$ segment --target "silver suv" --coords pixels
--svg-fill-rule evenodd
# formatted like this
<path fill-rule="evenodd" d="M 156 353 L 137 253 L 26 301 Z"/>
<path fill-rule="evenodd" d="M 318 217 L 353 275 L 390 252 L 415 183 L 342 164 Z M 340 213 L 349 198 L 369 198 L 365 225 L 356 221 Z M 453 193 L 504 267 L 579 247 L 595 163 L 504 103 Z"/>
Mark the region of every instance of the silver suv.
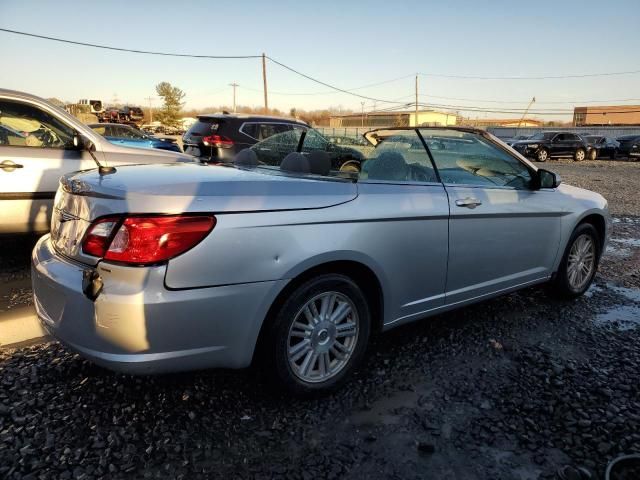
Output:
<path fill-rule="evenodd" d="M 133 164 L 188 162 L 194 161 L 193 156 L 158 150 L 147 150 L 118 146 L 109 142 L 63 110 L 36 96 L 15 91 L 0 89 L 0 206 L 2 214 L 0 218 L 0 233 L 47 232 L 49 228 L 53 200 L 60 176 L 70 172 L 95 168 L 97 163 L 110 166 Z"/>

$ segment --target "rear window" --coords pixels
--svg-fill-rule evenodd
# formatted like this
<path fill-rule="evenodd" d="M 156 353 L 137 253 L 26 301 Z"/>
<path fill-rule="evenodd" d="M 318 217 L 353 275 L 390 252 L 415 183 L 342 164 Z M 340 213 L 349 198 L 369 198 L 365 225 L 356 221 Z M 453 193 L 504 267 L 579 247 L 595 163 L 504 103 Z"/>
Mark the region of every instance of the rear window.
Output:
<path fill-rule="evenodd" d="M 218 130 L 222 122 L 218 119 L 200 118 L 197 122 L 192 125 L 188 132 L 188 135 L 197 136 L 205 136 L 209 134 Z"/>

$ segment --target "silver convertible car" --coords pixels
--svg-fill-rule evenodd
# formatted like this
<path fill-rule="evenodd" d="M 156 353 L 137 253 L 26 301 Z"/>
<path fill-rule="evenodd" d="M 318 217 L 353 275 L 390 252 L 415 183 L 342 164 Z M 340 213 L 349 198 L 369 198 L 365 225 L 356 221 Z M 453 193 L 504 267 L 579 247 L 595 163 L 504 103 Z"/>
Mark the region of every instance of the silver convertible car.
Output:
<path fill-rule="evenodd" d="M 371 334 L 535 284 L 547 284 L 551 293 L 571 299 L 584 293 L 592 281 L 611 229 L 607 203 L 601 195 L 566 185 L 554 173 L 538 168 L 487 132 L 462 128 L 402 128 L 370 131 L 366 136 L 370 144 L 344 147 L 329 142 L 315 131 L 291 131 L 240 152 L 232 163 L 223 165 L 176 164 L 117 167 L 115 172 L 84 171 L 65 175 L 56 194 L 51 233 L 40 239 L 32 254 L 32 274 L 36 311 L 47 330 L 61 342 L 97 364 L 133 374 L 216 367 L 243 368 L 257 361 L 280 383 L 298 395 L 331 389 L 346 380 L 363 356 Z"/>

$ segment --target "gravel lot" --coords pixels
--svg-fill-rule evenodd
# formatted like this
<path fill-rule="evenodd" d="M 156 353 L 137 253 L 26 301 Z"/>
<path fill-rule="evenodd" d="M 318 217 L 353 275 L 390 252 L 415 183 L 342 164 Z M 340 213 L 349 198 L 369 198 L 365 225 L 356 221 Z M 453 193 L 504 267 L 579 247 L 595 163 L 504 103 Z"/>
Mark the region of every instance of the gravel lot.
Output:
<path fill-rule="evenodd" d="M 255 372 L 210 371 L 157 377 L 133 377 L 107 372 L 66 351 L 54 342 L 0 351 L 0 478 L 69 479 L 114 478 L 354 478 L 521 479 L 554 478 L 562 465 L 585 468 L 601 479 L 607 462 L 622 453 L 640 453 L 640 204 L 633 199 L 640 186 L 640 163 L 550 161 L 545 167 L 558 172 L 567 181 L 605 194 L 616 217 L 612 241 L 595 284 L 585 297 L 569 303 L 549 299 L 541 288 L 531 289 L 403 327 L 374 339 L 362 368 L 346 388 L 329 397 L 306 401 L 288 398 L 270 390 Z M 2 244 L 0 281 L 13 286 L 29 277 L 27 268 L 32 239 L 12 239 Z M 28 285 L 13 290 L 5 288 L 0 298 L 8 309 L 13 302 L 30 302 Z"/>
<path fill-rule="evenodd" d="M 560 174 L 564 182 L 601 193 L 607 198 L 611 212 L 616 216 L 640 216 L 640 202 L 637 197 L 640 184 L 640 162 L 628 161 L 594 161 L 574 162 L 570 160 L 559 160 L 537 165 Z"/>

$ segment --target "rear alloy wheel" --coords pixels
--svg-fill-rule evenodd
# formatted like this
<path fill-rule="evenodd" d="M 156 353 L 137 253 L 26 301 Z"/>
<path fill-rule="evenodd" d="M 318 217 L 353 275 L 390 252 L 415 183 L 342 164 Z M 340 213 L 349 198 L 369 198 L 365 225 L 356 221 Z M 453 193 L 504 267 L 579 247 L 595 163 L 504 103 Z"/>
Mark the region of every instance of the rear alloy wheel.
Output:
<path fill-rule="evenodd" d="M 583 148 L 579 148 L 575 151 L 574 156 L 574 160 L 578 162 L 583 161 L 586 157 L 586 153 L 584 149 Z"/>
<path fill-rule="evenodd" d="M 370 329 L 370 314 L 365 297 L 357 285 L 345 275 L 327 274 L 308 281 L 294 290 L 279 311 L 271 328 L 267 347 L 269 364 L 273 366 L 276 381 L 294 394 L 306 395 L 330 390 L 343 383 L 362 358 L 367 345 Z"/>
<path fill-rule="evenodd" d="M 548 152 L 546 149 L 542 148 L 538 150 L 536 154 L 536 158 L 538 162 L 546 162 L 548 158 Z"/>
<path fill-rule="evenodd" d="M 593 225 L 586 223 L 578 226 L 571 237 L 560 265 L 551 286 L 553 294 L 565 298 L 574 298 L 581 295 L 588 289 L 592 282 L 597 270 L 600 252 L 600 243 L 598 234 Z"/>

